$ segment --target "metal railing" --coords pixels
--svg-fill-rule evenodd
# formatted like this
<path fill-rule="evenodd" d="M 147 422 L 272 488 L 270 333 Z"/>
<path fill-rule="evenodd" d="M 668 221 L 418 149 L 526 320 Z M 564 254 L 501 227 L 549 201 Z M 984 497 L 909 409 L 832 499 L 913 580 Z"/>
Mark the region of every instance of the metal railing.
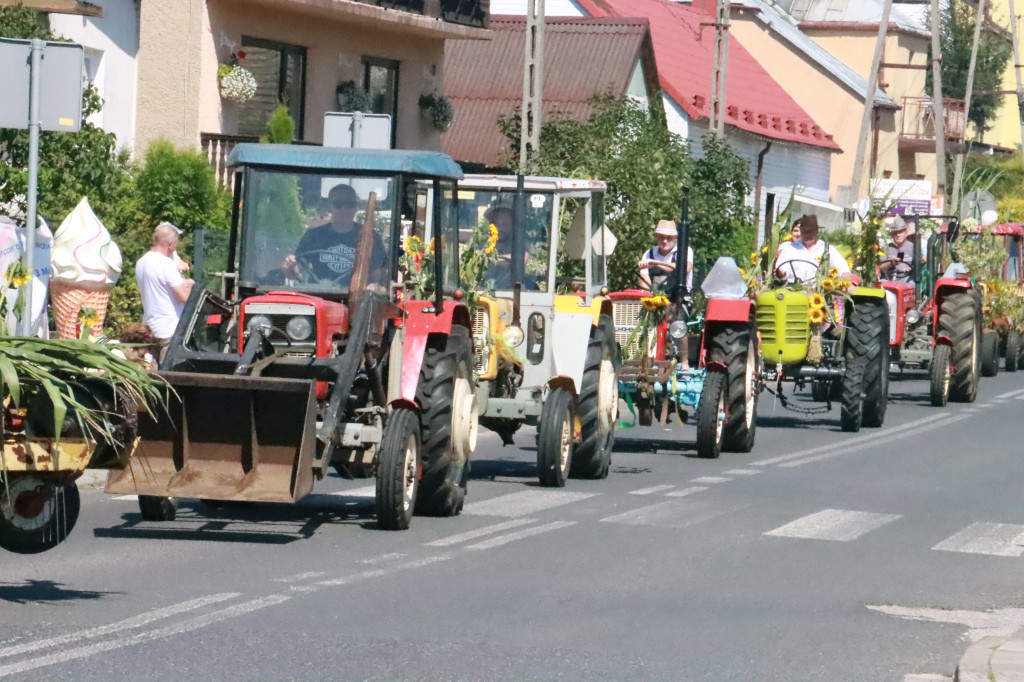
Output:
<path fill-rule="evenodd" d="M 903 97 L 903 104 L 902 137 L 917 140 L 935 140 L 935 110 L 932 97 Z M 944 98 L 944 135 L 946 139 L 960 141 L 964 139 L 967 121 L 965 104 L 964 100 L 949 98 Z"/>

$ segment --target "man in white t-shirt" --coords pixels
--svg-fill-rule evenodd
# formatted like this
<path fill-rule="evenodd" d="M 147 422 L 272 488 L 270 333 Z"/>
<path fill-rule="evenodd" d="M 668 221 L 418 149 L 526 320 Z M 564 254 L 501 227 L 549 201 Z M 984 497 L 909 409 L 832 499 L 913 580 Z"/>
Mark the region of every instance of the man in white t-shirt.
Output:
<path fill-rule="evenodd" d="M 144 310 L 143 322 L 150 327 L 154 336 L 165 343 L 173 336 L 184 306 L 191 292 L 194 282 L 183 277 L 173 257 L 179 238 L 177 228 L 169 223 L 161 223 L 153 233 L 151 250 L 136 262 L 136 279 Z"/>
<path fill-rule="evenodd" d="M 821 262 L 825 255 L 825 242 L 818 239 L 819 228 L 816 215 L 805 215 L 800 220 L 800 241 L 783 244 L 776 257 L 775 270 L 776 277 L 791 282 L 806 282 L 814 280 Z M 846 261 L 834 246 L 828 245 L 829 269 L 834 268 L 843 279 L 851 279 L 852 274 Z"/>
<path fill-rule="evenodd" d="M 656 246 L 648 250 L 638 262 L 639 278 L 639 287 L 648 291 L 663 290 L 669 285 L 670 276 L 675 272 L 678 246 L 677 242 L 678 233 L 676 224 L 670 220 L 660 220 L 657 225 L 655 231 Z M 692 291 L 693 250 L 688 245 L 687 254 L 687 291 Z"/>

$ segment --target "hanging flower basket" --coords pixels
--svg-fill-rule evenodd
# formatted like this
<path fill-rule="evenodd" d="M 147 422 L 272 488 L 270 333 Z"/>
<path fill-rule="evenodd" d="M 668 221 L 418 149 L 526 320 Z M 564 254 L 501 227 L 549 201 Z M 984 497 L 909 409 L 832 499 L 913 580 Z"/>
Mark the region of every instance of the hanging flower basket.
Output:
<path fill-rule="evenodd" d="M 454 110 L 449 100 L 444 95 L 424 94 L 419 97 L 419 107 L 422 115 L 430 121 L 434 128 L 441 132 L 445 131 L 451 126 L 454 121 Z"/>
<path fill-rule="evenodd" d="M 221 96 L 226 100 L 238 103 L 243 103 L 249 100 L 255 95 L 257 88 L 257 81 L 251 72 L 243 67 L 234 66 L 227 74 L 220 78 L 220 88 Z"/>

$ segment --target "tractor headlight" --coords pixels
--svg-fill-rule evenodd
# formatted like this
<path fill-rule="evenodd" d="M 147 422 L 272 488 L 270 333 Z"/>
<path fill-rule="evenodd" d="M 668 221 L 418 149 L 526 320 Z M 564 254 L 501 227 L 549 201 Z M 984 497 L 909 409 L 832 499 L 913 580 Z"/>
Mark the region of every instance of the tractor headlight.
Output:
<path fill-rule="evenodd" d="M 292 340 L 297 341 L 303 341 L 309 338 L 312 332 L 312 325 L 308 316 L 297 316 L 290 319 L 286 324 L 285 331 Z"/>
<path fill-rule="evenodd" d="M 264 315 L 254 315 L 249 320 L 246 326 L 249 333 L 251 333 L 257 329 L 260 329 L 265 336 L 273 327 L 271 319 Z"/>
<path fill-rule="evenodd" d="M 524 340 L 524 332 L 520 327 L 514 326 L 509 326 L 504 331 L 504 339 L 511 347 L 516 347 L 522 344 Z"/>
<path fill-rule="evenodd" d="M 920 311 L 915 308 L 908 311 L 905 318 L 906 322 L 911 325 L 916 324 L 922 319 L 922 315 Z"/>
<path fill-rule="evenodd" d="M 668 331 L 670 337 L 676 340 L 679 340 L 685 337 L 688 333 L 687 324 L 684 320 L 676 320 L 670 324 Z"/>

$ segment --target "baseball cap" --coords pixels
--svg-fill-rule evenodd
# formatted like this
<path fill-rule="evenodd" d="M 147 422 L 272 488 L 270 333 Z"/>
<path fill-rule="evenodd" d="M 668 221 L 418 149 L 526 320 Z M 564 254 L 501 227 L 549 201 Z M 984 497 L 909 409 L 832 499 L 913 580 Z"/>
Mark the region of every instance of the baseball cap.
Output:
<path fill-rule="evenodd" d="M 654 231 L 656 235 L 677 236 L 678 232 L 677 226 L 675 222 L 670 220 L 659 220 Z"/>

